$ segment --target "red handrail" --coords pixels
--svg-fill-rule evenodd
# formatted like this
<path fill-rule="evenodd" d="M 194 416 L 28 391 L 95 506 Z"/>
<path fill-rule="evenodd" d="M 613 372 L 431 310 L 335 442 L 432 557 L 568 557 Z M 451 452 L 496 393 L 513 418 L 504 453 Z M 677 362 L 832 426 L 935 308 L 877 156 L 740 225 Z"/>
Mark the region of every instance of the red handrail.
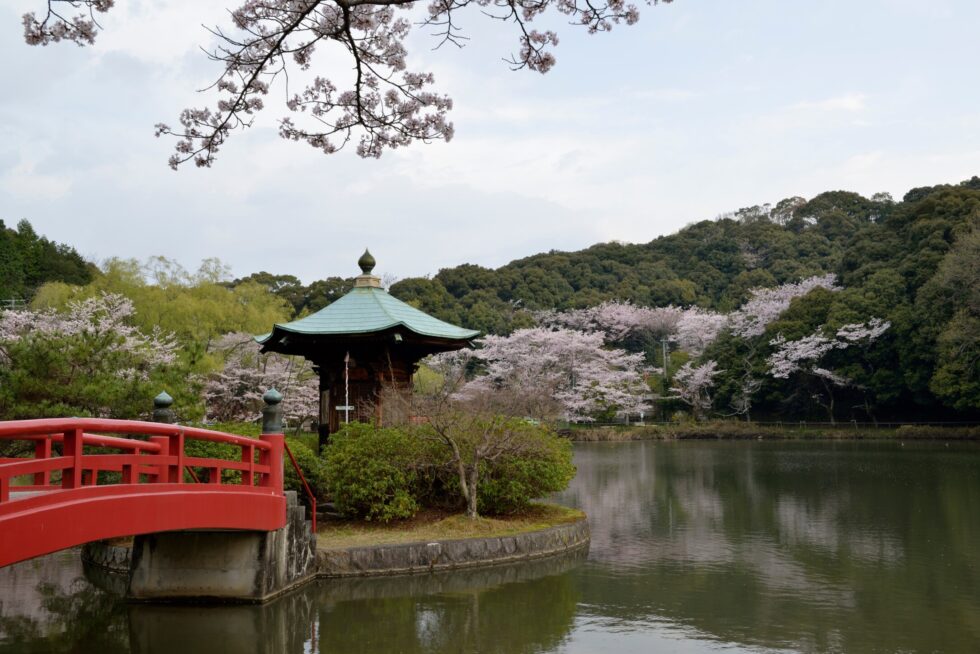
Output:
<path fill-rule="evenodd" d="M 311 524 L 314 535 L 316 532 L 316 499 L 308 484 L 302 471 L 289 447 L 287 442 L 283 439 L 284 448 L 305 490 L 307 495 L 310 499 L 311 503 Z"/>
<path fill-rule="evenodd" d="M 240 486 L 252 488 L 270 488 L 282 492 L 281 434 L 264 435 L 257 439 L 199 428 L 163 423 L 91 418 L 61 418 L 0 422 L 0 441 L 21 440 L 35 443 L 33 458 L 0 459 L 0 503 L 9 502 L 14 477 L 34 475 L 33 484 L 15 487 L 21 491 L 53 491 L 99 485 L 98 472 L 122 472 L 121 484 L 140 484 L 145 477 L 148 483 L 183 483 L 185 470 L 196 485 L 201 482 L 192 468 L 206 468 L 209 472 L 208 486 L 222 484 L 221 473 L 225 470 L 240 471 Z M 221 443 L 241 448 L 241 457 L 236 460 L 186 456 L 183 446 L 187 439 Z M 85 453 L 86 446 L 120 450 L 122 453 L 106 454 Z M 51 472 L 62 472 L 61 486 L 51 486 Z M 148 441 L 105 434 L 148 435 Z M 62 456 L 55 456 L 52 446 L 55 442 L 62 445 Z"/>
<path fill-rule="evenodd" d="M 79 429 L 83 431 L 147 435 L 156 436 L 176 436 L 182 434 L 188 438 L 239 445 L 254 445 L 261 449 L 268 449 L 270 444 L 252 438 L 194 427 L 173 424 L 111 419 L 87 418 L 56 418 L 46 419 L 21 420 L 0 422 L 0 439 L 7 438 L 31 440 L 23 437 L 30 436 L 56 434 L 63 434 L 68 431 Z"/>

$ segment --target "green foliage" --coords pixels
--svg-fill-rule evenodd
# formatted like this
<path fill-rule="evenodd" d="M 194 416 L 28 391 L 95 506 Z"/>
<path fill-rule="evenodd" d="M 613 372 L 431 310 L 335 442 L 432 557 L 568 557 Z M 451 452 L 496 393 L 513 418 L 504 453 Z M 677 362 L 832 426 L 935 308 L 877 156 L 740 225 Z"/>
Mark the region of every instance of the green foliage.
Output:
<path fill-rule="evenodd" d="M 0 415 L 5 419 L 21 419 L 50 417 L 85 416 L 133 419 L 147 416 L 152 409 L 152 398 L 163 389 L 167 389 L 188 417 L 200 416 L 199 383 L 180 365 L 160 365 L 146 366 L 139 353 L 116 350 L 107 351 L 105 343 L 82 334 L 69 336 L 37 334 L 2 345 L 10 364 L 0 366 Z M 120 376 L 120 370 L 144 370 L 145 374 Z"/>
<path fill-rule="evenodd" d="M 478 499 L 479 513 L 487 515 L 512 514 L 526 509 L 533 500 L 564 490 L 574 477 L 576 470 L 572 462 L 572 449 L 570 441 L 558 437 L 545 428 L 528 425 L 522 437 L 536 441 L 536 451 L 518 456 L 508 456 L 492 462 L 484 462 L 481 467 L 478 488 Z"/>
<path fill-rule="evenodd" d="M 327 497 L 328 487 L 328 480 L 326 464 L 323 458 L 319 457 L 305 444 L 299 440 L 287 437 L 286 441 L 301 470 L 306 481 L 318 502 L 324 501 Z M 286 454 L 284 480 L 285 489 L 296 491 L 301 502 L 307 503 L 306 492 L 299 477 L 296 473 L 291 462 Z"/>
<path fill-rule="evenodd" d="M 189 457 L 218 459 L 229 461 L 240 461 L 242 449 L 229 444 L 193 439 L 185 439 L 184 454 Z M 239 483 L 241 479 L 241 472 L 232 470 L 221 471 L 222 483 Z M 209 481 L 209 471 L 202 467 L 192 467 L 194 473 L 200 482 L 205 483 Z M 209 429 L 215 429 L 214 426 L 208 426 Z"/>
<path fill-rule="evenodd" d="M 417 478 L 419 447 L 410 434 L 403 430 L 394 428 L 375 428 L 371 425 L 352 423 L 343 427 L 339 432 L 331 436 L 331 443 L 324 451 L 327 482 L 331 497 L 339 511 L 348 516 L 384 522 L 413 517 L 420 507 L 412 490 Z"/>
<path fill-rule="evenodd" d="M 286 438 L 286 442 L 294 456 L 306 480 L 318 502 L 326 500 L 327 495 L 327 485 L 326 466 L 323 458 L 317 456 L 304 441 L 296 438 Z M 185 443 L 185 452 L 187 456 L 235 461 L 240 460 L 241 449 L 237 446 L 194 439 L 187 439 Z M 245 422 L 202 424 L 197 426 L 216 431 L 258 439 L 262 429 L 257 423 Z M 286 490 L 296 491 L 301 502 L 308 505 L 306 492 L 287 455 L 284 452 L 284 486 Z M 240 472 L 224 470 L 222 474 L 222 481 L 228 483 L 238 483 L 240 479 Z M 195 473 L 202 482 L 207 480 L 207 471 L 202 468 L 195 468 Z"/>
<path fill-rule="evenodd" d="M 16 299 L 29 301 L 39 287 L 46 283 L 57 281 L 73 284 L 87 284 L 92 280 L 95 267 L 87 262 L 71 247 L 53 242 L 38 235 L 27 220 L 20 221 L 15 229 L 9 229 L 0 219 L 0 300 Z"/>
<path fill-rule="evenodd" d="M 230 286 L 223 281 L 224 267 L 216 260 L 205 260 L 196 273 L 188 273 L 175 262 L 159 257 L 142 264 L 134 260 L 113 259 L 104 264 L 102 274 L 85 286 L 75 286 L 58 283 L 48 284 L 41 288 L 34 300 L 33 307 L 63 309 L 69 301 L 98 296 L 101 292 L 118 293 L 132 301 L 135 309 L 134 324 L 147 332 L 155 328 L 175 334 L 182 345 L 181 356 L 196 372 L 209 372 L 216 363 L 206 354 L 211 341 L 228 332 L 265 333 L 274 323 L 287 321 L 291 314 L 290 306 L 260 283 L 250 281 Z"/>
<path fill-rule="evenodd" d="M 226 285 L 232 289 L 244 284 L 258 284 L 290 305 L 295 316 L 299 316 L 315 312 L 343 296 L 353 287 L 353 278 L 332 277 L 314 282 L 306 287 L 293 275 L 275 275 L 263 271 L 232 282 Z"/>

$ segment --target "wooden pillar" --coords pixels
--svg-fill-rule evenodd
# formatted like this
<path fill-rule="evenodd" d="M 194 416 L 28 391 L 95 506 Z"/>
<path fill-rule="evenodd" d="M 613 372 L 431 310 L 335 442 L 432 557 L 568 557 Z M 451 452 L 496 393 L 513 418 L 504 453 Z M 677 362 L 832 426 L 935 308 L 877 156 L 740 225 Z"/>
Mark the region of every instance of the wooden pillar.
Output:
<path fill-rule="evenodd" d="M 318 365 L 319 371 L 319 407 L 318 430 L 318 448 L 322 450 L 323 447 L 329 444 L 329 436 L 331 432 L 331 397 L 329 379 L 329 369 L 322 363 Z"/>

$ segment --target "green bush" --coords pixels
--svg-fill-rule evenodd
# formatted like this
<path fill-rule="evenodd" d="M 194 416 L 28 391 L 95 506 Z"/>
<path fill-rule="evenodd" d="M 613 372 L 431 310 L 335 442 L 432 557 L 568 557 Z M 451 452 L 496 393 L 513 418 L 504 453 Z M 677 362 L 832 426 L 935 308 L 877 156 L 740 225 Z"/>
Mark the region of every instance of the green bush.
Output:
<path fill-rule="evenodd" d="M 218 459 L 238 462 L 241 458 L 241 448 L 229 444 L 186 438 L 184 446 L 184 452 L 186 456 L 191 457 Z M 239 483 L 241 479 L 241 472 L 233 470 L 223 470 L 221 474 L 223 483 Z M 194 473 L 200 482 L 208 482 L 209 471 L 205 468 L 193 467 Z M 185 473 L 185 480 L 190 481 L 189 477 Z"/>
<path fill-rule="evenodd" d="M 365 424 L 349 424 L 331 438 L 331 443 L 325 450 L 325 463 L 329 492 L 338 510 L 345 515 L 384 522 L 413 517 L 420 507 L 414 492 L 422 449 L 410 434 L 397 428 L 378 428 Z"/>
<path fill-rule="evenodd" d="M 321 502 L 326 499 L 328 486 L 325 462 L 301 441 L 287 437 L 286 442 L 294 456 L 311 490 L 316 498 L 317 502 Z M 307 505 L 308 501 L 306 492 L 291 462 L 286 454 L 284 477 L 284 489 L 297 491 L 300 501 Z"/>
<path fill-rule="evenodd" d="M 481 463 L 478 486 L 478 509 L 481 514 L 491 515 L 512 514 L 526 509 L 531 502 L 548 494 L 564 490 L 577 471 L 572 463 L 572 447 L 569 441 L 556 435 L 548 429 L 526 424 L 521 437 L 533 445 L 531 451 L 518 455 L 508 456 L 494 461 Z"/>

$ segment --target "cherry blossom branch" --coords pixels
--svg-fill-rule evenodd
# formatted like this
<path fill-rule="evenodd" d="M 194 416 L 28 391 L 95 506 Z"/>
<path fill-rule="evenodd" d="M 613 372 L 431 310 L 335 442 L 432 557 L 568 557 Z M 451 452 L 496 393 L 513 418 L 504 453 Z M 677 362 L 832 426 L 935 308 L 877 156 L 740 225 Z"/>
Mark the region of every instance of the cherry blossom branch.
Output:
<path fill-rule="evenodd" d="M 410 10 L 413 0 L 246 0 L 230 14 L 236 33 L 216 27 L 208 31 L 220 42 L 207 56 L 225 67 L 211 88 L 223 95 L 214 108 L 188 108 L 179 113 L 179 128 L 158 122 L 155 135 L 176 137 L 175 150 L 168 162 L 175 169 L 192 160 L 198 167 L 210 167 L 232 131 L 250 127 L 273 83 L 280 74 L 288 78 L 290 64 L 308 71 L 317 46 L 324 41 L 338 44 L 349 54 L 354 81 L 351 90 L 340 91 L 333 81 L 318 75 L 301 93 L 287 97 L 286 106 L 295 115 L 279 119 L 279 135 L 288 140 L 302 141 L 326 153 L 336 152 L 357 137 L 357 155 L 378 158 L 384 151 L 420 141 L 452 140 L 454 125 L 446 119 L 453 100 L 430 89 L 435 80 L 431 73 L 406 71 L 404 40 L 412 27 L 409 21 L 395 17 L 395 10 Z M 635 6 L 619 0 L 432 0 L 420 25 L 437 27 L 438 47 L 448 42 L 460 46 L 466 38 L 454 22 L 454 13 L 471 5 L 483 8 L 487 15 L 517 26 L 520 50 L 508 60 L 512 67 L 545 73 L 556 63 L 551 49 L 559 44 L 556 32 L 530 29 L 529 24 L 550 9 L 573 18 L 572 25 L 584 26 L 589 33 L 608 31 L 617 23 L 635 24 L 640 14 Z M 47 0 L 48 12 L 42 21 L 29 12 L 24 17 L 26 43 L 39 46 L 68 39 L 80 45 L 93 44 L 99 27 L 93 12 L 107 12 L 115 0 Z M 88 9 L 90 14 L 68 18 L 55 11 L 55 2 Z M 673 0 L 646 0 L 651 6 Z M 313 125 L 297 124 L 303 118 Z"/>
<path fill-rule="evenodd" d="M 24 38 L 29 45 L 46 45 L 64 40 L 73 42 L 81 46 L 94 44 L 97 32 L 101 27 L 95 18 L 95 12 L 106 13 L 114 4 L 114 0 L 47 0 L 47 11 L 43 20 L 38 21 L 34 12 L 29 12 L 23 16 Z M 69 19 L 55 10 L 56 4 L 67 5 L 73 8 L 87 8 L 88 19 L 83 12 Z"/>

